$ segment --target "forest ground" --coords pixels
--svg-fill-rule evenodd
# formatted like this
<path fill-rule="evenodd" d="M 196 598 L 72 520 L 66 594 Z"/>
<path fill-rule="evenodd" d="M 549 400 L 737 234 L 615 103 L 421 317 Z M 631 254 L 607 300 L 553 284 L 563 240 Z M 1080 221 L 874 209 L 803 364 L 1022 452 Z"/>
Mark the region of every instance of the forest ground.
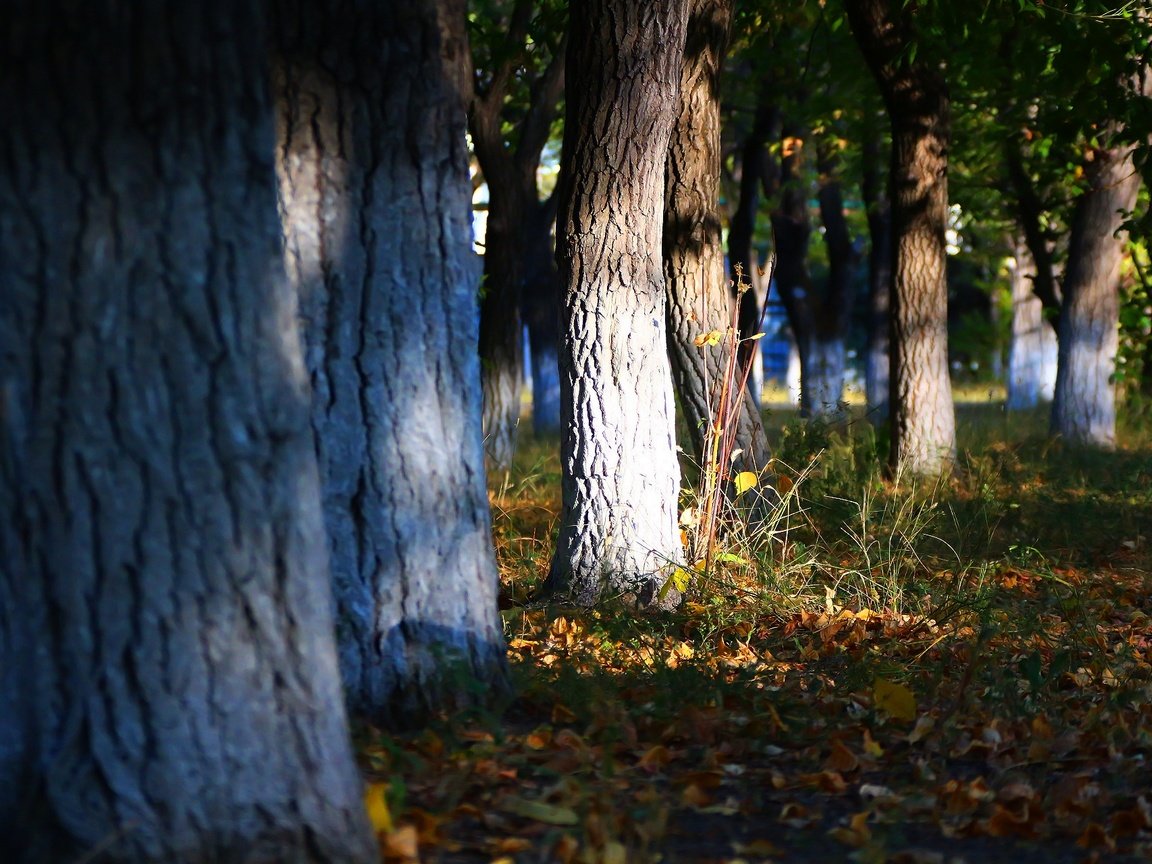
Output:
<path fill-rule="evenodd" d="M 513 471 L 490 479 L 505 625 L 516 694 L 494 712 L 455 716 L 406 738 L 359 730 L 358 740 L 384 860 L 395 862 L 840 862 L 1132 862 L 1152 858 L 1152 413 L 1132 414 L 1114 453 L 1076 453 L 1045 439 L 1045 412 L 1007 416 L 995 400 L 957 405 L 962 458 L 955 479 L 928 489 L 882 478 L 883 441 L 860 419 L 835 427 L 807 427 L 779 407 L 768 412 L 778 488 L 787 503 L 749 539 L 730 533 L 720 562 L 695 576 L 676 614 L 639 614 L 610 603 L 594 611 L 532 603 L 533 592 L 546 572 L 560 509 L 557 442 L 524 440 Z"/>

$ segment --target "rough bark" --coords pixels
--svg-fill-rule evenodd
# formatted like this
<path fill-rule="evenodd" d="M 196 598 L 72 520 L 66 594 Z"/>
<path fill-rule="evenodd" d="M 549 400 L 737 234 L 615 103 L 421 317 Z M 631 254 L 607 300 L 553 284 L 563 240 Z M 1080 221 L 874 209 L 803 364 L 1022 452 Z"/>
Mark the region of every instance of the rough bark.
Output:
<path fill-rule="evenodd" d="M 1060 323 L 1058 370 L 1051 419 L 1051 432 L 1071 444 L 1109 449 L 1115 447 L 1115 385 L 1112 379 L 1118 346 L 1119 282 L 1124 240 L 1113 236 L 1122 219 L 1120 213 L 1134 208 L 1141 178 L 1133 166 L 1131 153 L 1127 148 L 1095 149 L 1085 171 L 1088 187 L 1077 200 L 1070 231 L 1068 262 L 1063 285 L 1064 300 Z"/>
<path fill-rule="evenodd" d="M 563 292 L 560 359 L 564 429 L 561 445 L 563 511 L 558 545 L 547 587 L 590 605 L 606 594 L 632 595 L 639 604 L 658 600 L 669 571 L 682 557 L 676 521 L 679 470 L 675 454 L 673 404 L 665 325 L 666 295 L 662 264 L 662 223 L 665 159 L 679 94 L 688 0 L 663 0 L 638 5 L 627 0 L 578 0 L 572 3 L 567 68 L 568 92 L 561 172 L 557 258 Z"/>
<path fill-rule="evenodd" d="M 867 212 L 870 242 L 868 269 L 869 296 L 867 357 L 866 362 L 866 402 L 872 423 L 887 423 L 889 419 L 890 354 L 890 330 L 891 326 L 890 303 L 892 276 L 891 210 L 886 181 L 882 177 L 881 165 L 887 165 L 891 159 L 881 159 L 879 135 L 871 132 L 866 135 L 863 147 L 862 193 Z"/>
<path fill-rule="evenodd" d="M 469 125 L 475 152 L 490 193 L 485 245 L 483 295 L 481 300 L 479 350 L 481 360 L 485 449 L 494 468 L 509 468 L 516 448 L 524 374 L 522 305 L 529 264 L 531 224 L 539 209 L 536 172 L 564 87 L 563 49 L 555 55 L 531 87 L 531 101 L 525 114 L 515 124 L 514 147 L 505 139 L 506 103 L 537 0 L 517 0 L 509 18 L 508 44 L 514 46 L 483 88 L 477 86 L 469 107 Z"/>
<path fill-rule="evenodd" d="M 908 49 L 912 39 L 909 9 L 889 0 L 846 0 L 845 5 L 856 40 L 884 98 L 892 128 L 891 188 L 894 284 L 892 300 L 892 468 L 898 473 L 934 476 L 950 470 L 956 455 L 955 418 L 948 367 L 947 342 L 946 230 L 948 201 L 947 174 L 950 127 L 949 97 L 942 73 L 919 54 L 914 60 Z"/>
<path fill-rule="evenodd" d="M 31 1 L 6 10 L 0 107 L 0 454 L 0 702 L 0 859 L 11 862 L 367 862 L 375 858 L 345 724 L 333 636 L 322 516 L 294 294 L 285 278 L 277 223 L 272 124 L 261 4 L 246 2 L 121 4 Z"/>
<path fill-rule="evenodd" d="M 1014 264 L 1010 274 L 1012 318 L 1008 360 L 1006 409 L 1010 411 L 1025 410 L 1036 407 L 1041 401 L 1050 402 L 1053 397 L 1057 367 L 1057 343 L 1056 334 L 1045 320 L 1043 303 L 1033 291 L 1036 274 L 1034 262 L 1029 252 L 1029 245 L 1017 239 L 1014 243 Z"/>
<path fill-rule="evenodd" d="M 476 267 L 471 230 L 462 78 L 463 0 L 406 0 L 352 7 L 341 0 L 280 0 L 278 35 L 279 157 L 280 191 L 289 273 L 300 295 L 313 391 L 312 417 L 321 469 L 337 614 L 341 667 L 351 709 L 385 726 L 410 726 L 440 708 L 469 702 L 474 691 L 460 675 L 500 687 L 504 681 L 503 648 L 480 433 L 479 372 L 476 345 Z"/>
<path fill-rule="evenodd" d="M 720 157 L 720 74 L 732 12 L 732 0 L 692 0 L 684 58 L 679 109 L 671 137 L 666 166 L 664 224 L 664 263 L 668 300 L 668 335 L 672 374 L 696 458 L 703 459 L 708 428 L 719 420 L 724 428 L 735 422 L 734 447 L 740 451 L 731 470 L 758 472 L 766 466 L 770 457 L 762 423 L 751 393 L 742 387 L 746 380 L 741 366 L 729 375 L 728 340 L 717 346 L 696 346 L 697 336 L 716 330 L 726 333 L 733 324 L 733 301 L 724 269 L 719 203 Z M 733 395 L 727 410 L 733 418 L 720 418 L 721 395 L 724 390 Z"/>

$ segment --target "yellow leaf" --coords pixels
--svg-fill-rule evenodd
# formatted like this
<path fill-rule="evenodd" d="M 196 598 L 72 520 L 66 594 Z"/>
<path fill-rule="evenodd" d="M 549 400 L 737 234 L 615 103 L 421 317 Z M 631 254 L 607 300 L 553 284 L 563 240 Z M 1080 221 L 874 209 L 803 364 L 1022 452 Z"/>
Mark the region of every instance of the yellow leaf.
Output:
<path fill-rule="evenodd" d="M 389 834 L 393 832 L 394 825 L 385 796 L 388 789 L 388 784 L 379 782 L 368 784 L 365 790 L 364 797 L 365 807 L 371 824 L 375 832 L 379 834 Z"/>
<path fill-rule="evenodd" d="M 727 563 L 739 565 L 747 565 L 749 562 L 745 559 L 733 553 L 727 552 L 723 552 L 715 555 L 715 561 L 721 563 Z"/>
<path fill-rule="evenodd" d="M 719 344 L 723 335 L 722 331 L 718 330 L 712 330 L 710 332 L 696 336 L 693 341 L 696 347 L 714 346 Z"/>
<path fill-rule="evenodd" d="M 915 697 L 911 690 L 903 685 L 877 677 L 874 682 L 874 703 L 876 708 L 884 711 L 896 719 L 907 721 L 915 720 L 917 711 Z"/>
<path fill-rule="evenodd" d="M 758 478 L 755 472 L 745 471 L 737 474 L 734 480 L 737 495 L 742 494 L 749 489 L 754 488 L 758 485 Z"/>

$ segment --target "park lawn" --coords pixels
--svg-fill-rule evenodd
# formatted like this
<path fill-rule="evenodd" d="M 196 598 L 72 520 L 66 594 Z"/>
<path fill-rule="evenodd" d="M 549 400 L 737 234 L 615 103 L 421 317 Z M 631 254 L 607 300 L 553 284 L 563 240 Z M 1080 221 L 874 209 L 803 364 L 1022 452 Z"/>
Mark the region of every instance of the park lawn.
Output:
<path fill-rule="evenodd" d="M 610 602 L 593 611 L 532 602 L 546 569 L 560 509 L 557 442 L 526 440 L 512 472 L 489 480 L 503 587 L 501 604 L 516 695 L 494 711 L 444 718 L 416 735 L 397 737 L 359 730 L 361 754 L 385 860 L 539 862 L 747 861 L 976 862 L 1143 861 L 1152 856 L 1152 435 L 1138 417 L 1127 424 L 1117 453 L 1075 453 L 1045 440 L 1043 413 L 1007 417 L 995 401 L 958 404 L 962 457 L 955 479 L 926 487 L 882 476 L 883 441 L 859 419 L 835 429 L 806 427 L 780 408 L 767 414 L 778 462 L 770 482 L 790 494 L 770 528 L 742 541 L 733 530 L 719 562 L 693 574 L 684 605 L 674 614 L 640 614 Z"/>

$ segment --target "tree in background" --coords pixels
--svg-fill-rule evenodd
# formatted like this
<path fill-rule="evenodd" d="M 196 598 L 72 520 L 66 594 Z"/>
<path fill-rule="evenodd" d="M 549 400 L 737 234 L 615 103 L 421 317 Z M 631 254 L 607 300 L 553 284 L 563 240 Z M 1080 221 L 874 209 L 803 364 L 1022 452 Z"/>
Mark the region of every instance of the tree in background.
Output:
<path fill-rule="evenodd" d="M 674 592 L 660 596 L 668 574 L 683 557 L 676 525 L 679 471 L 675 451 L 673 404 L 666 331 L 666 294 L 662 258 L 662 223 L 665 163 L 679 96 L 688 1 L 667 0 L 638 4 L 625 0 L 574 0 L 570 10 L 566 113 L 559 193 L 557 256 L 563 290 L 560 359 L 564 429 L 561 444 L 563 510 L 558 545 L 546 587 L 588 605 L 607 595 L 631 595 L 639 604 L 676 601 Z"/>
<path fill-rule="evenodd" d="M 199 4 L 22 3 L 6 8 L 0 137 L 0 415 L 0 858 L 8 862 L 104 861 L 109 862 L 365 862 L 376 860 L 345 724 L 334 641 L 323 522 L 294 292 L 285 277 L 277 220 L 273 132 L 262 3 L 211 0 Z"/>
<path fill-rule="evenodd" d="M 536 175 L 544 147 L 548 142 L 564 86 L 564 40 L 559 20 L 536 0 L 515 0 L 506 16 L 502 13 L 509 3 L 494 3 L 474 16 L 472 96 L 468 115 L 473 148 L 488 188 L 489 201 L 485 244 L 479 349 L 483 384 L 483 424 L 486 450 L 495 468 L 507 469 L 515 450 L 524 372 L 522 299 L 527 301 L 540 351 L 536 364 L 556 363 L 546 356 L 550 334 L 545 320 L 556 315 L 556 284 L 553 275 L 539 265 L 542 251 L 552 249 L 546 206 L 540 203 Z"/>
<path fill-rule="evenodd" d="M 442 706 L 466 703 L 474 696 L 459 673 L 499 690 L 504 680 L 504 654 L 479 422 L 479 370 L 474 345 L 477 272 L 472 243 L 462 90 L 466 67 L 463 3 L 456 0 L 396 0 L 350 13 L 340 0 L 280 0 L 278 20 L 279 170 L 289 271 L 300 295 L 314 396 L 312 413 L 323 482 L 343 677 L 351 709 L 385 726 L 411 726 Z"/>
<path fill-rule="evenodd" d="M 746 378 L 742 364 L 737 364 L 732 375 L 721 345 L 700 345 L 699 336 L 713 332 L 725 332 L 733 323 L 733 300 L 724 268 L 719 203 L 720 163 L 720 71 L 726 47 L 732 11 L 730 0 L 693 0 L 689 13 L 679 106 L 667 156 L 663 239 L 668 301 L 668 334 L 672 373 L 696 457 L 703 459 L 710 425 L 735 423 L 733 442 L 737 456 L 731 470 L 759 472 L 768 464 L 769 454 L 764 428 L 751 393 L 740 389 Z M 721 408 L 722 393 L 731 393 L 731 401 Z M 716 417 L 721 410 L 730 413 L 730 417 Z"/>
<path fill-rule="evenodd" d="M 892 298 L 892 466 L 896 472 L 935 476 L 948 471 L 956 456 L 955 421 L 947 352 L 947 287 L 945 274 L 948 197 L 949 99 L 945 82 L 938 69 L 913 51 L 912 7 L 895 5 L 891 0 L 844 0 L 848 17 L 864 58 L 877 81 L 889 115 L 892 133 L 891 193 L 894 283 Z"/>
<path fill-rule="evenodd" d="M 1115 447 L 1115 388 L 1113 380 L 1118 343 L 1120 270 L 1124 239 L 1115 236 L 1123 216 L 1134 209 L 1141 179 L 1132 162 L 1131 146 L 1106 141 L 1120 130 L 1111 128 L 1104 133 L 1105 144 L 1094 149 L 1084 176 L 1089 186 L 1078 199 L 1071 224 L 1068 263 L 1063 282 L 1064 299 L 1060 322 L 1058 367 L 1050 430 L 1071 443 L 1107 448 Z"/>

